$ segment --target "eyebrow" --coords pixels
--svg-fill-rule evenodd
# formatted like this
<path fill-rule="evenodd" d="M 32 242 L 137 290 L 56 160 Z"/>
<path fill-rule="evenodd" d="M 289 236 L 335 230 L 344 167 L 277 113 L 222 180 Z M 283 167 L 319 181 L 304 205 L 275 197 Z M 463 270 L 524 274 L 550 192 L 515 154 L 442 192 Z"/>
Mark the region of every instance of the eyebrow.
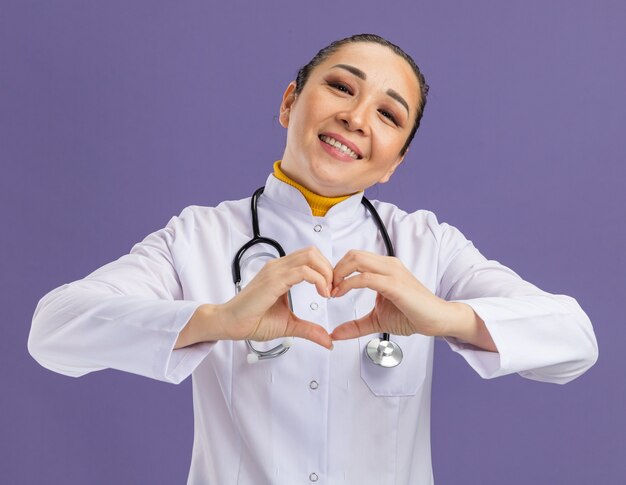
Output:
<path fill-rule="evenodd" d="M 340 68 L 346 70 L 357 77 L 363 80 L 367 80 L 367 75 L 361 70 L 353 66 L 345 64 L 338 64 L 331 67 L 334 68 Z M 388 89 L 385 93 L 400 103 L 406 110 L 408 115 L 410 112 L 408 104 L 404 98 L 396 91 L 392 89 Z"/>

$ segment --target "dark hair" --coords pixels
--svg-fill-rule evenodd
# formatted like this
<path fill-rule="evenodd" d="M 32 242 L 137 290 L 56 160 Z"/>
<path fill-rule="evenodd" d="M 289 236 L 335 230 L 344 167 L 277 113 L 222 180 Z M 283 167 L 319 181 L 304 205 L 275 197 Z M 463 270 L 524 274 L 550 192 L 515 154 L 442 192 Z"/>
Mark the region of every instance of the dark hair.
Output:
<path fill-rule="evenodd" d="M 379 36 L 374 34 L 358 34 L 339 40 L 335 41 L 323 48 L 304 66 L 297 73 L 295 95 L 299 94 L 305 85 L 313 69 L 342 47 L 350 43 L 365 42 L 375 43 L 389 48 L 395 53 L 404 59 L 412 68 L 418 80 L 420 92 L 419 101 L 414 125 L 405 144 L 399 154 L 404 155 L 415 135 L 420 123 L 426 103 L 429 87 L 423 75 L 414 60 L 398 46 Z"/>

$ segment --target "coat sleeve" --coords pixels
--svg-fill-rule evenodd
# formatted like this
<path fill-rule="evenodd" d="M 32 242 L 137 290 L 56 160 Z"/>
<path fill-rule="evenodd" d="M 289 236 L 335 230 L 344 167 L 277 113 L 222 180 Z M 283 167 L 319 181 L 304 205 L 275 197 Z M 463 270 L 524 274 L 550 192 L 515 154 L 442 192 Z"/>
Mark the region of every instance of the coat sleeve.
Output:
<path fill-rule="evenodd" d="M 498 353 L 485 351 L 453 338 L 445 339 L 453 350 L 461 355 L 482 378 L 491 378 L 512 373 L 534 380 L 564 384 L 581 375 L 595 363 L 598 357 L 598 347 L 590 320 L 575 300 L 568 296 L 550 294 L 525 281 L 510 269 L 493 260 L 488 260 L 455 228 L 444 223 L 436 227 L 440 238 L 439 267 L 438 273 L 439 283 L 437 295 L 447 300 L 467 303 L 482 318 L 498 349 Z"/>
<path fill-rule="evenodd" d="M 167 227 L 152 234 L 134 246 L 129 254 L 100 268 L 85 278 L 62 286 L 51 291 L 40 300 L 35 310 L 28 342 L 29 352 L 42 366 L 65 375 L 76 377 L 95 371 L 109 368 L 121 370 L 172 383 L 181 383 L 206 356 L 214 344 L 203 343 L 181 349 L 173 350 L 178 335 L 201 302 L 185 301 L 178 273 L 184 269 L 184 261 L 177 261 L 174 254 L 185 254 L 184 247 L 174 251 L 175 247 L 184 246 L 189 233 L 193 231 L 193 214 L 189 207 L 168 223 Z"/>

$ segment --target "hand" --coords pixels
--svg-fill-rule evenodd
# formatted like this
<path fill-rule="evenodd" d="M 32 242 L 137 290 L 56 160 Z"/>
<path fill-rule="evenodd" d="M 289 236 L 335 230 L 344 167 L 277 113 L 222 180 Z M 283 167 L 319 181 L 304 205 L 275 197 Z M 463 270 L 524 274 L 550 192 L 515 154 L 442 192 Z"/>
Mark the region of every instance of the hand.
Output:
<path fill-rule="evenodd" d="M 260 341 L 270 340 L 285 336 L 293 336 L 308 339 L 327 348 L 332 348 L 332 341 L 327 331 L 320 325 L 298 318 L 289 308 L 287 294 L 291 287 L 303 281 L 313 284 L 321 296 L 328 298 L 330 294 L 333 276 L 333 267 L 317 248 L 309 247 L 268 262 L 246 286 L 232 299 L 223 305 L 220 312 L 221 316 L 215 323 L 218 327 L 213 330 L 220 332 L 224 339 L 239 340 L 246 339 Z"/>
<path fill-rule="evenodd" d="M 341 324 L 331 334 L 332 340 L 343 340 L 376 333 L 389 333 L 397 335 L 410 335 L 416 333 L 430 336 L 447 335 L 449 321 L 459 315 L 456 307 L 435 295 L 414 277 L 412 273 L 395 257 L 383 256 L 364 251 L 351 250 L 335 265 L 332 297 L 339 297 L 356 288 L 368 288 L 378 292 L 373 310 L 362 318 Z M 347 277 L 355 272 L 359 274 Z"/>

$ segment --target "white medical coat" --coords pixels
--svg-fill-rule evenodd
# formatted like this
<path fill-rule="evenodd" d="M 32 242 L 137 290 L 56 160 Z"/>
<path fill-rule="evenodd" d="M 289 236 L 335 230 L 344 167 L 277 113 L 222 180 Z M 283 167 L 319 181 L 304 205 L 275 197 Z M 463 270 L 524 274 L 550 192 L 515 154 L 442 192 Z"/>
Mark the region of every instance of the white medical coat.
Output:
<path fill-rule="evenodd" d="M 179 333 L 199 305 L 224 303 L 235 295 L 230 266 L 235 252 L 251 238 L 250 199 L 225 202 L 214 208 L 192 206 L 131 249 L 131 253 L 95 271 L 84 279 L 59 287 L 42 298 L 35 311 L 28 347 L 35 359 L 47 368 L 73 377 L 109 367 L 177 384 L 192 374 L 195 433 L 188 484 L 288 484 L 314 482 L 321 484 L 432 484 L 430 445 L 430 401 L 434 338 L 425 336 L 393 337 L 403 348 L 404 360 L 397 368 L 385 369 L 373 365 L 363 354 L 369 337 L 336 342 L 333 352 L 299 338 L 285 356 L 251 365 L 246 362 L 247 349 L 243 341 L 221 341 L 172 350 Z M 394 243 L 396 255 L 429 290 L 444 299 L 467 302 L 484 321 L 500 353 L 491 353 L 449 338 L 448 343 L 485 379 L 515 372 L 534 380 L 564 383 L 582 374 L 597 360 L 597 345 L 590 321 L 573 298 L 545 293 L 495 261 L 486 260 L 462 234 L 426 210 L 408 214 L 391 204 L 373 201 Z M 314 217 L 300 192 L 270 175 L 258 206 L 261 234 L 281 242 L 287 254 L 314 244 L 334 266 L 351 248 L 387 254 L 376 225 L 357 194 L 331 208 L 325 217 Z M 363 315 L 372 309 L 376 293 L 370 290 L 354 290 L 339 299 L 322 299 L 313 285 L 302 283 L 292 289 L 294 312 L 331 330 L 341 323 Z M 244 283 L 254 276 L 274 251 L 257 245 L 243 257 Z"/>

